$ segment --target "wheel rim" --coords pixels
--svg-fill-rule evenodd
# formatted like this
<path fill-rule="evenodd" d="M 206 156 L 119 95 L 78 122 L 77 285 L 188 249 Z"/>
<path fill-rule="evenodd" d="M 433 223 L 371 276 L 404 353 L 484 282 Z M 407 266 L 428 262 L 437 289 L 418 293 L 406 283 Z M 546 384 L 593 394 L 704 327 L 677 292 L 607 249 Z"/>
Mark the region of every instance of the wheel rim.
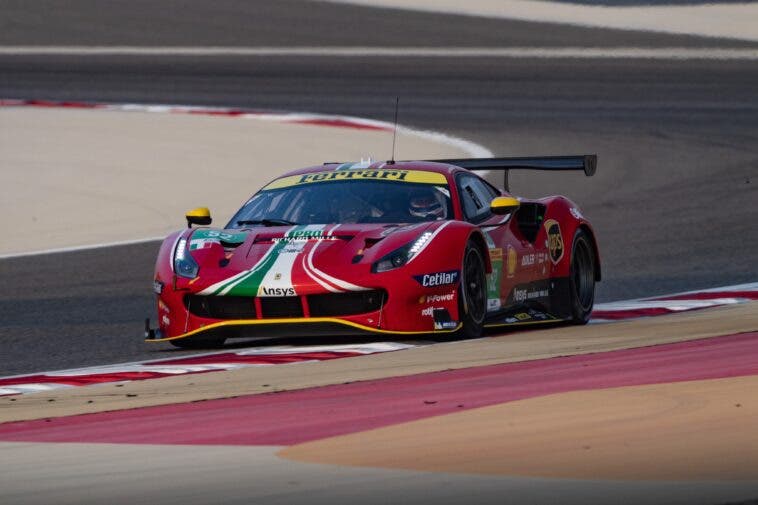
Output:
<path fill-rule="evenodd" d="M 464 263 L 464 274 L 463 278 L 464 288 L 468 309 L 468 314 L 475 323 L 480 323 L 484 320 L 486 303 L 486 291 L 485 280 L 483 272 L 483 262 L 480 255 L 476 249 L 469 249 L 466 255 L 466 259 Z"/>
<path fill-rule="evenodd" d="M 578 240 L 574 252 L 574 258 L 573 281 L 577 299 L 584 310 L 589 310 L 592 306 L 594 298 L 594 269 L 592 255 L 589 246 L 585 240 Z"/>

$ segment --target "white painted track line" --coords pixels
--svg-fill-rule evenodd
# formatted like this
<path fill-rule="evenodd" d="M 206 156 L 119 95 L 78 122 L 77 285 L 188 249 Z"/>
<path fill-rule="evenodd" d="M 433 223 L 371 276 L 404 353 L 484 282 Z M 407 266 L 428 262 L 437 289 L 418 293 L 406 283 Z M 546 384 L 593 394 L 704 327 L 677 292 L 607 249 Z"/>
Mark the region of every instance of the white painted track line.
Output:
<path fill-rule="evenodd" d="M 667 47 L 646 48 L 640 47 L 616 47 L 612 48 L 590 47 L 403 47 L 229 47 L 222 46 L 214 47 L 166 46 L 155 47 L 133 46 L 0 46 L 0 55 L 39 56 L 165 56 L 170 57 L 195 56 L 308 57 L 360 57 L 451 58 L 555 58 L 684 60 L 688 59 L 713 60 L 758 60 L 758 49 L 746 48 L 713 48 Z"/>
<path fill-rule="evenodd" d="M 18 253 L 6 254 L 0 254 L 0 259 L 9 258 L 24 257 L 50 254 L 74 252 L 103 248 L 138 244 L 162 240 L 166 237 L 162 236 L 155 236 L 157 237 L 152 237 L 140 239 L 119 241 L 78 246 L 66 247 Z"/>

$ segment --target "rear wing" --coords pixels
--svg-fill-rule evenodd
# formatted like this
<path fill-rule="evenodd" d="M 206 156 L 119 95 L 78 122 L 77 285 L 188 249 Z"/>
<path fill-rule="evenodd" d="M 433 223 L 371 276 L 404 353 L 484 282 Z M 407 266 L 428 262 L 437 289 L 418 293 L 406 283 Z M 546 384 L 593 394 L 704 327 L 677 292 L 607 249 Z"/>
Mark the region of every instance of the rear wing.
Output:
<path fill-rule="evenodd" d="M 587 177 L 595 175 L 597 164 L 597 154 L 589 155 L 563 156 L 529 157 L 485 158 L 451 159 L 425 160 L 429 161 L 449 164 L 471 170 L 502 170 L 504 174 L 504 189 L 509 192 L 508 181 L 508 171 L 514 169 L 522 169 L 556 171 L 567 171 L 582 170 Z"/>

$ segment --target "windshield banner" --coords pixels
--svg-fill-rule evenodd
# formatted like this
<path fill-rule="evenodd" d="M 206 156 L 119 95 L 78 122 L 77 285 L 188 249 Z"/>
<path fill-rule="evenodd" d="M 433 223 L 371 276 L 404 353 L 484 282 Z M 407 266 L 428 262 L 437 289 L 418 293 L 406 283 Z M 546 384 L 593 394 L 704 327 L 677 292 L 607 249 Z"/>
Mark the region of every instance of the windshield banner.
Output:
<path fill-rule="evenodd" d="M 352 180 L 370 180 L 430 184 L 438 185 L 447 183 L 445 176 L 440 173 L 413 170 L 361 169 L 317 172 L 285 177 L 275 180 L 262 189 L 269 190 L 315 183 Z"/>

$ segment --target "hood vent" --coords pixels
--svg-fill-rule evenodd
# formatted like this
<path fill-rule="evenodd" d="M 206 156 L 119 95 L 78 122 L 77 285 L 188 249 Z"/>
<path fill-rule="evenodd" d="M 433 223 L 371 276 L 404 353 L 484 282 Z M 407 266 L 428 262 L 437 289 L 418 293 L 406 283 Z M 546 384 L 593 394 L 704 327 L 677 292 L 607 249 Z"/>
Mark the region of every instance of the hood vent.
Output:
<path fill-rule="evenodd" d="M 383 240 L 383 237 L 373 238 L 374 237 L 370 237 L 365 239 L 364 244 L 365 242 L 364 249 L 368 249 L 380 241 Z"/>
<path fill-rule="evenodd" d="M 228 250 L 235 249 L 243 244 L 243 242 L 229 242 L 221 240 L 220 239 L 220 243 L 224 249 Z"/>

